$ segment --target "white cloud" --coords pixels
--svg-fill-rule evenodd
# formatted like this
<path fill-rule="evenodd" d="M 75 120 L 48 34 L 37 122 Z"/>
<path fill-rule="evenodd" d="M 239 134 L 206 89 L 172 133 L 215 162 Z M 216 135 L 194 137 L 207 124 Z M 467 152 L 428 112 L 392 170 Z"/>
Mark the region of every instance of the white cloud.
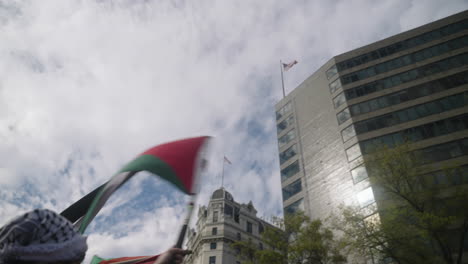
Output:
<path fill-rule="evenodd" d="M 132 1 L 128 0 L 78 1 L 8 1 L 0 4 L 0 152 L 0 225 L 12 217 L 36 206 L 48 207 L 59 211 L 106 180 L 123 164 L 148 147 L 170 140 L 204 134 L 215 136 L 210 155 L 210 168 L 204 176 L 199 202 L 206 203 L 213 190 L 220 186 L 223 154 L 227 155 L 234 165 L 226 167 L 225 184 L 236 200 L 243 202 L 253 201 L 261 216 L 269 216 L 281 212 L 281 197 L 273 104 L 281 98 L 279 60 L 297 59 L 300 63 L 285 75 L 286 89 L 290 91 L 332 56 L 465 9 L 468 5 L 463 1 L 452 1 L 448 4 L 436 0 L 426 1 L 311 1 L 298 3 L 276 0 L 250 1 Z M 177 229 L 183 214 L 183 195 L 167 196 L 167 201 L 156 195 L 158 203 L 150 205 L 137 192 L 144 189 L 145 177 L 138 177 L 103 210 L 102 221 L 114 221 L 115 226 L 106 230 L 97 228 L 90 238 L 90 251 L 108 257 L 121 252 L 129 255 L 157 252 L 173 244 L 176 234 L 167 231 Z M 120 220 L 110 220 L 120 208 L 133 208 Z M 121 229 L 127 234 L 118 238 L 109 232 Z M 135 207 L 133 203 L 141 199 L 146 203 Z M 144 212 L 147 207 L 154 209 L 152 213 Z M 157 184 L 155 192 L 165 189 Z M 143 238 L 150 233 L 150 241 Z M 137 219 L 133 214 L 139 212 Z"/>

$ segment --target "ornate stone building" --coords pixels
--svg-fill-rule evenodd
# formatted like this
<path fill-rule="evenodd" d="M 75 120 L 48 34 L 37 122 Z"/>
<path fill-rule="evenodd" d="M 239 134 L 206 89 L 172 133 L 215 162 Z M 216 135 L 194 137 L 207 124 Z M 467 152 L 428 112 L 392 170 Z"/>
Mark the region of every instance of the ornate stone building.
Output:
<path fill-rule="evenodd" d="M 196 230 L 192 229 L 188 231 L 188 237 L 187 248 L 193 250 L 193 253 L 185 258 L 184 263 L 189 264 L 241 264 L 242 260 L 236 250 L 229 245 L 236 241 L 250 241 L 261 249 L 265 247 L 260 236 L 267 226 L 275 228 L 274 226 L 261 219 L 256 216 L 257 211 L 250 201 L 248 204 L 240 204 L 235 201 L 230 193 L 223 188 L 214 191 L 207 206 L 201 206 L 198 211 L 198 219 L 196 225 Z"/>

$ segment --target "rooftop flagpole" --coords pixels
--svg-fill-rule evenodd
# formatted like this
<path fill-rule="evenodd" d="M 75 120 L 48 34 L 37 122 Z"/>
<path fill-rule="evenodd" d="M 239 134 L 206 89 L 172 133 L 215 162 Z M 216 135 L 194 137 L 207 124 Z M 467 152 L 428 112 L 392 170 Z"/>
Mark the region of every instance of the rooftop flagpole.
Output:
<path fill-rule="evenodd" d="M 227 163 L 231 165 L 233 164 L 231 162 L 225 155 L 223 161 L 222 177 L 222 183 L 221 187 L 224 187 L 224 175 L 225 167 L 225 163 Z"/>
<path fill-rule="evenodd" d="M 225 160 L 223 160 L 222 173 L 222 182 L 221 186 L 223 189 L 224 185 L 224 176 L 225 164 Z"/>
<path fill-rule="evenodd" d="M 283 99 L 285 96 L 285 90 L 284 85 L 283 70 L 283 64 L 281 60 L 280 61 L 280 65 L 281 77 L 282 85 Z"/>

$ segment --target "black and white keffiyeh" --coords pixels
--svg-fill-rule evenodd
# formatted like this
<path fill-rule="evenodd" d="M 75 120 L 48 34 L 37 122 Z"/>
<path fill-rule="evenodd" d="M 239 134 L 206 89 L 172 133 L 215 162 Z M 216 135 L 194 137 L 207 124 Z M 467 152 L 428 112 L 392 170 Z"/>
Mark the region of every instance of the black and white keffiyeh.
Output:
<path fill-rule="evenodd" d="M 72 223 L 60 215 L 48 209 L 37 209 L 21 216 L 11 221 L 0 229 L 0 264 L 7 264 L 15 260 L 48 262 L 47 263 L 59 261 L 79 261 L 84 258 L 87 248 L 86 238 L 77 232 Z"/>

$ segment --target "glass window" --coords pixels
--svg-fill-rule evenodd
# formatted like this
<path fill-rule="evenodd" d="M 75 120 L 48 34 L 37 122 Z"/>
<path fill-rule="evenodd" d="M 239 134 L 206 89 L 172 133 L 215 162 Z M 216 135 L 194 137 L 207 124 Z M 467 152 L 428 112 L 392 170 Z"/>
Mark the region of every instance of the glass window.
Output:
<path fill-rule="evenodd" d="M 303 200 L 302 198 L 297 201 L 284 208 L 284 213 L 287 214 L 293 214 L 299 211 L 304 211 L 304 205 Z"/>
<path fill-rule="evenodd" d="M 333 78 L 332 77 L 336 74 L 337 74 L 338 71 L 336 65 L 333 65 L 328 71 L 327 69 L 326 76 L 327 74 L 327 79 Z"/>
<path fill-rule="evenodd" d="M 297 159 L 295 162 L 285 168 L 281 170 L 281 181 L 284 181 L 289 178 L 293 176 L 297 173 L 299 172 L 299 162 Z"/>
<path fill-rule="evenodd" d="M 374 195 L 371 187 L 365 189 L 357 194 L 357 198 L 361 208 L 371 204 L 371 203 L 375 202 Z"/>
<path fill-rule="evenodd" d="M 231 216 L 232 218 L 233 214 L 233 207 L 227 204 L 225 204 L 224 209 L 225 216 L 226 215 Z"/>
<path fill-rule="evenodd" d="M 354 184 L 356 184 L 367 178 L 368 178 L 367 170 L 366 169 L 364 165 L 361 165 L 361 166 L 354 168 L 356 169 L 351 170 L 351 172 Z"/>
<path fill-rule="evenodd" d="M 341 105 L 346 102 L 346 100 L 344 94 L 345 93 L 341 93 L 333 99 L 334 104 L 335 108 L 337 108 Z"/>
<path fill-rule="evenodd" d="M 350 113 L 348 108 L 345 109 L 339 113 L 337 115 L 338 124 L 341 124 L 348 120 L 350 117 Z"/>
<path fill-rule="evenodd" d="M 330 86 L 330 92 L 333 93 L 338 90 L 338 89 L 342 87 L 341 84 L 341 83 L 340 79 L 335 80 L 334 82 L 330 83 L 329 88 Z"/>
<path fill-rule="evenodd" d="M 279 134 L 285 130 L 287 128 L 292 125 L 293 125 L 294 121 L 294 117 L 291 113 L 291 115 L 281 122 L 277 124 L 277 134 Z"/>
<path fill-rule="evenodd" d="M 283 199 L 283 201 L 285 201 L 294 195 L 298 193 L 302 190 L 301 179 L 299 179 L 294 182 L 286 186 L 282 189 Z"/>
<path fill-rule="evenodd" d="M 350 112 L 352 116 L 359 115 L 361 113 L 360 110 L 360 104 L 357 104 L 350 106 Z"/>
<path fill-rule="evenodd" d="M 370 112 L 370 106 L 369 102 L 364 102 L 360 104 L 360 108 L 362 113 L 366 113 Z"/>
<path fill-rule="evenodd" d="M 209 259 L 209 264 L 216 264 L 216 256 L 210 256 Z"/>
<path fill-rule="evenodd" d="M 217 243 L 215 242 L 211 242 L 210 244 L 210 248 L 211 250 L 216 249 L 217 245 Z"/>
<path fill-rule="evenodd" d="M 298 152 L 297 148 L 297 144 L 294 144 L 283 152 L 279 154 L 281 155 L 279 156 L 280 160 L 280 164 L 282 164 L 291 158 L 295 156 Z"/>
<path fill-rule="evenodd" d="M 381 97 L 373 100 L 379 101 L 378 102 L 378 108 L 381 109 L 379 108 L 384 108 L 390 105 L 390 102 L 389 97 L 385 96 L 383 97 Z"/>
<path fill-rule="evenodd" d="M 341 132 L 343 140 L 343 142 L 345 142 L 351 138 L 356 135 L 356 133 L 353 125 L 350 125 Z"/>
<path fill-rule="evenodd" d="M 212 229 L 212 235 L 217 235 L 217 229 L 218 228 L 214 227 Z"/>
<path fill-rule="evenodd" d="M 418 112 L 418 117 L 420 118 L 428 115 L 428 112 L 424 104 L 420 105 L 419 105 L 415 107 L 417 114 Z"/>
<path fill-rule="evenodd" d="M 403 111 L 407 113 L 408 119 L 409 121 L 414 120 L 418 118 L 418 115 L 415 109 L 416 108 L 409 108 L 407 109 L 402 111 L 403 113 Z"/>
<path fill-rule="evenodd" d="M 279 139 L 279 146 L 280 148 L 284 146 L 289 143 L 289 142 L 295 138 L 295 130 L 293 129 L 291 130 L 281 137 Z"/>
<path fill-rule="evenodd" d="M 412 60 L 410 55 L 406 55 L 402 57 L 401 57 L 403 65 L 408 65 L 412 63 Z"/>
<path fill-rule="evenodd" d="M 248 220 L 246 223 L 246 226 L 247 224 L 246 229 L 248 233 L 252 233 L 252 222 L 251 224 Z"/>
<path fill-rule="evenodd" d="M 387 66 L 387 64 L 386 63 L 382 63 L 377 65 L 376 64 L 376 68 L 375 66 L 377 73 L 382 73 L 388 71 Z"/>
<path fill-rule="evenodd" d="M 359 144 L 356 144 L 346 150 L 347 158 L 348 156 L 348 161 L 351 161 L 361 156 L 361 152 L 360 149 Z"/>
<path fill-rule="evenodd" d="M 378 110 L 380 107 L 377 100 L 370 100 L 369 102 L 371 110 L 372 111 Z"/>
<path fill-rule="evenodd" d="M 239 231 L 237 234 L 237 240 L 241 240 L 241 234 Z"/>
<path fill-rule="evenodd" d="M 292 107 L 291 102 L 289 102 L 286 104 L 276 112 L 276 119 L 278 120 L 280 119 L 292 110 Z"/>
<path fill-rule="evenodd" d="M 217 222 L 218 220 L 218 211 L 214 211 L 213 214 L 213 222 Z"/>
<path fill-rule="evenodd" d="M 347 99 L 350 99 L 366 95 L 374 92 L 378 90 L 390 88 L 396 85 L 429 75 L 453 68 L 468 64 L 468 55 L 464 54 L 460 54 L 450 58 L 428 64 L 416 69 L 391 76 L 368 84 L 362 85 L 346 90 L 346 95 Z M 377 66 L 377 72 L 384 69 L 379 69 L 379 66 Z M 422 52 L 418 52 L 421 56 Z M 416 56 L 416 54 L 412 54 Z"/>

